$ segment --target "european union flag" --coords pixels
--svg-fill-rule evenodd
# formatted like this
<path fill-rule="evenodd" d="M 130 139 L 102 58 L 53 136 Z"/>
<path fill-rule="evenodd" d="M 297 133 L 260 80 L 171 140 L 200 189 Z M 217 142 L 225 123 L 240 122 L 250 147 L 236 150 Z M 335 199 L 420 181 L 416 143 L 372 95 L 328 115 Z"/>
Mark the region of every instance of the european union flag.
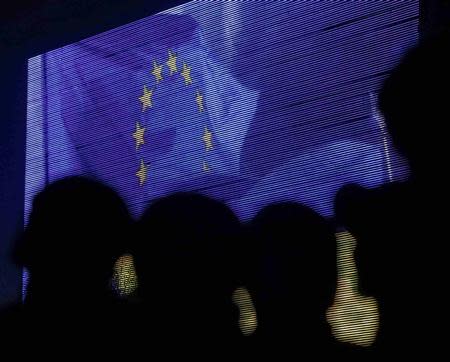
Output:
<path fill-rule="evenodd" d="M 407 37 L 402 29 L 389 27 L 378 30 L 381 41 L 365 36 L 363 30 L 376 26 L 377 21 L 388 23 L 413 13 L 416 9 L 406 4 L 307 3 L 295 4 L 229 2 L 200 4 L 193 2 L 180 7 L 176 14 L 162 13 L 44 54 L 42 58 L 45 77 L 44 96 L 45 122 L 49 137 L 48 148 L 54 156 L 43 161 L 50 165 L 50 180 L 71 173 L 86 173 L 114 187 L 138 215 L 148 201 L 174 191 L 198 191 L 225 200 L 243 217 L 250 217 L 261 207 L 270 202 L 289 200 L 304 202 L 327 216 L 332 215 L 332 200 L 336 191 L 345 183 L 356 182 L 371 187 L 387 181 L 385 149 L 382 132 L 373 116 L 371 97 L 404 48 L 413 43 L 415 36 Z M 413 23 L 401 22 L 394 27 L 414 27 Z M 362 23 L 349 22 L 352 15 Z"/>
<path fill-rule="evenodd" d="M 111 32 L 61 48 L 48 54 L 47 59 L 54 72 L 58 74 L 57 85 L 59 89 L 63 121 L 71 142 L 75 145 L 85 170 L 116 188 L 133 205 L 181 189 L 210 188 L 227 180 L 239 178 L 240 155 L 247 129 L 256 110 L 258 93 L 242 85 L 222 66 L 209 53 L 202 43 L 198 24 L 189 16 L 161 14 L 142 21 L 138 26 L 122 29 L 119 36 Z"/>

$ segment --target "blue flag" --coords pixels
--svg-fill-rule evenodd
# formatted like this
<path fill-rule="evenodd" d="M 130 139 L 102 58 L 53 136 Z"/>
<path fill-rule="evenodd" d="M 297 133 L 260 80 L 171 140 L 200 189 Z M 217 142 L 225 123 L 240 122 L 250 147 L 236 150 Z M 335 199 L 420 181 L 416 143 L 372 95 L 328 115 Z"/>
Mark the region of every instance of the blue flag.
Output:
<path fill-rule="evenodd" d="M 201 43 L 200 30 L 196 22 L 190 17 L 171 15 L 159 15 L 148 19 L 137 27 L 122 30 L 118 40 L 114 32 L 96 37 L 53 51 L 47 55 L 51 71 L 57 75 L 56 85 L 59 91 L 63 122 L 71 141 L 75 146 L 86 171 L 115 187 L 132 205 L 181 189 L 208 188 L 239 177 L 241 151 L 248 127 L 256 110 L 258 92 L 245 87 L 211 56 Z"/>
<path fill-rule="evenodd" d="M 371 188 L 387 181 L 384 134 L 373 115 L 371 96 L 406 47 L 415 41 L 416 35 L 406 36 L 402 29 L 384 28 L 378 34 L 383 41 L 364 36 L 363 28 L 377 25 L 368 14 L 383 10 L 377 21 L 388 23 L 417 11 L 406 4 L 401 7 L 390 4 L 306 4 L 302 7 L 293 3 L 284 5 L 235 3 L 218 5 L 202 4 L 188 3 L 176 14 L 159 14 L 44 54 L 42 58 L 44 79 L 44 124 L 47 129 L 49 155 L 45 161 L 52 180 L 71 173 L 89 174 L 115 188 L 137 215 L 153 199 L 174 191 L 198 191 L 226 201 L 243 217 L 248 218 L 269 202 L 288 200 L 303 202 L 328 216 L 332 216 L 332 203 L 335 192 L 345 183 L 355 182 Z M 350 28 L 329 26 L 348 20 L 349 14 L 369 17 Z M 401 27 L 413 27 L 412 23 L 399 23 Z"/>

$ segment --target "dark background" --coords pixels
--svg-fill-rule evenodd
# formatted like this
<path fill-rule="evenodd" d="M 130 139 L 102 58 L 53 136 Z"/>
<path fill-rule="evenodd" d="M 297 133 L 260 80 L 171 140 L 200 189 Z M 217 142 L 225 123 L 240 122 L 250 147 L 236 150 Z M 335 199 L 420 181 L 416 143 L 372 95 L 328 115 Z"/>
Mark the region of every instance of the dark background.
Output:
<path fill-rule="evenodd" d="M 0 18 L 0 103 L 1 107 L 0 128 L 0 306 L 10 303 L 20 298 L 21 279 L 20 272 L 6 261 L 14 240 L 23 225 L 26 112 L 26 71 L 27 59 L 33 56 L 141 18 L 185 2 L 181 0 L 126 0 L 16 0 L 1 9 Z M 450 21 L 450 0 L 422 0 L 420 7 L 420 37 L 427 37 L 445 28 Z"/>

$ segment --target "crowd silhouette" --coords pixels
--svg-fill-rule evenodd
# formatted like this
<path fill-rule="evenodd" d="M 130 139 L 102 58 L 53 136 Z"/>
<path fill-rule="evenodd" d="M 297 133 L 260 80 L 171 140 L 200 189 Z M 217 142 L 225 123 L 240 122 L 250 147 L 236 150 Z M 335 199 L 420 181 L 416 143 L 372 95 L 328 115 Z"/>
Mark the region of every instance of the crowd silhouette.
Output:
<path fill-rule="evenodd" d="M 335 197 L 335 221 L 327 220 L 306 206 L 292 202 L 268 205 L 244 226 L 224 203 L 195 193 L 177 193 L 152 202 L 138 222 L 132 220 L 123 201 L 111 188 L 86 177 L 70 177 L 50 184 L 35 197 L 28 225 L 19 240 L 13 258 L 29 272 L 29 283 L 24 301 L 3 311 L 0 319 L 5 347 L 27 346 L 24 353 L 35 353 L 39 350 L 82 351 L 93 349 L 107 355 L 123 346 L 139 352 L 164 353 L 166 357 L 205 356 L 213 360 L 229 353 L 236 357 L 255 356 L 262 358 L 268 353 L 290 356 L 351 357 L 363 352 L 365 358 L 383 359 L 389 356 L 433 355 L 441 344 L 439 326 L 445 326 L 442 292 L 446 274 L 444 256 L 445 216 L 437 207 L 438 202 L 446 206 L 445 167 L 445 122 L 448 114 L 445 90 L 450 81 L 450 37 L 446 34 L 420 45 L 408 53 L 386 81 L 380 93 L 380 106 L 395 147 L 410 163 L 411 175 L 408 181 L 392 183 L 375 189 L 365 189 L 357 185 L 346 185 Z M 360 279 L 360 293 L 377 298 L 380 310 L 380 327 L 375 344 L 363 350 L 337 342 L 332 336 L 325 314 L 335 295 L 337 278 L 335 224 L 347 229 L 357 240 L 355 257 Z M 111 286 L 114 264 L 119 256 L 127 253 L 133 255 L 139 285 L 130 298 L 120 298 Z M 238 325 L 239 311 L 230 297 L 235 289 L 244 285 L 252 296 L 258 319 L 256 332 L 247 337 L 240 333 Z M 205 352 L 214 348 L 213 355 Z"/>

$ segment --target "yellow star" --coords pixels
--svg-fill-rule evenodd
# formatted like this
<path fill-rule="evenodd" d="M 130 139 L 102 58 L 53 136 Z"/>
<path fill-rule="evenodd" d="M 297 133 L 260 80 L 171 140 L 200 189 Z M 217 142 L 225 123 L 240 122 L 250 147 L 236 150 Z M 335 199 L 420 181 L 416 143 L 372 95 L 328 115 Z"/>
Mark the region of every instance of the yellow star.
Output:
<path fill-rule="evenodd" d="M 141 127 L 138 121 L 136 124 L 136 130 L 133 134 L 133 137 L 136 141 L 136 150 L 138 150 L 140 145 L 144 145 L 145 144 L 144 137 L 144 133 L 146 129 L 145 127 Z"/>
<path fill-rule="evenodd" d="M 139 179 L 139 183 L 141 187 L 145 182 L 147 178 L 147 168 L 143 160 L 141 160 L 140 168 L 139 169 L 136 173 L 136 175 Z"/>
<path fill-rule="evenodd" d="M 205 145 L 206 151 L 212 150 L 213 148 L 212 138 L 212 134 L 208 129 L 205 125 L 205 128 L 204 133 L 202 139 L 204 141 Z"/>
<path fill-rule="evenodd" d="M 143 95 L 138 99 L 141 101 L 142 105 L 142 111 L 144 112 L 148 107 L 152 107 L 152 97 L 153 91 L 152 89 L 148 90 L 145 84 L 143 90 Z"/>
<path fill-rule="evenodd" d="M 198 107 L 200 113 L 204 111 L 203 98 L 204 98 L 202 94 L 201 94 L 199 90 L 197 90 L 196 100 Z"/>
<path fill-rule="evenodd" d="M 191 67 L 190 67 L 185 63 L 183 63 L 183 69 L 181 72 L 181 74 L 183 77 L 186 85 L 192 84 L 192 80 L 190 72 L 191 72 Z"/>
<path fill-rule="evenodd" d="M 209 172 L 210 170 L 209 166 L 206 161 L 203 161 L 203 171 L 205 172 Z"/>
<path fill-rule="evenodd" d="M 155 77 L 157 83 L 159 83 L 162 79 L 163 81 L 162 72 L 163 68 L 163 64 L 159 65 L 158 65 L 156 61 L 153 61 L 153 68 L 152 73 Z"/>
<path fill-rule="evenodd" d="M 177 66 L 177 57 L 175 53 L 172 53 L 169 49 L 168 53 L 169 57 L 166 63 L 169 68 L 170 74 L 171 76 L 174 72 L 175 73 L 178 71 Z"/>

